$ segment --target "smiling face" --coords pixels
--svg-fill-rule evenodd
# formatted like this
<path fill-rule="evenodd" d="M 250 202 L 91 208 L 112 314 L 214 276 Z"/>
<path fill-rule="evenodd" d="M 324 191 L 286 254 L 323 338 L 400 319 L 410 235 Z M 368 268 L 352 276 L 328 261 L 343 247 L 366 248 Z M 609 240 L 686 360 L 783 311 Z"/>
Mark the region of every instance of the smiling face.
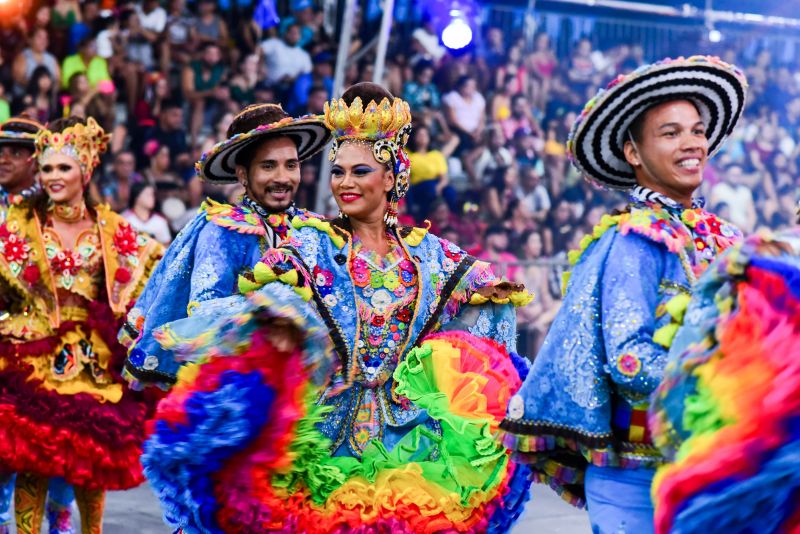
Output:
<path fill-rule="evenodd" d="M 664 102 L 648 110 L 643 118 L 640 135 L 633 133 L 634 139 L 641 137 L 635 142 L 627 141 L 624 148 L 627 161 L 633 166 L 637 181 L 641 185 L 663 194 L 688 206 L 691 205 L 692 194 L 700 185 L 707 160 L 709 144 L 706 135 L 706 129 L 696 108 L 691 102 L 684 100 Z"/>
<path fill-rule="evenodd" d="M 32 158 L 33 151 L 28 147 L 20 145 L 10 144 L 0 145 L 0 186 L 9 193 L 15 194 L 33 185 L 36 170 L 35 163 Z"/>
<path fill-rule="evenodd" d="M 296 144 L 289 137 L 275 137 L 261 142 L 255 149 L 247 169 L 241 165 L 236 165 L 236 172 L 240 182 L 245 188 L 248 196 L 271 212 L 276 213 L 287 209 L 292 203 L 300 182 L 301 173 Z"/>
<path fill-rule="evenodd" d="M 84 186 L 83 174 L 77 160 L 62 154 L 51 154 L 40 163 L 40 180 L 46 193 L 55 203 L 60 204 L 76 205 L 83 196 Z"/>
<path fill-rule="evenodd" d="M 394 174 L 382 164 L 376 161 L 369 146 L 363 143 L 346 141 L 339 147 L 331 172 L 331 184 L 332 192 L 341 212 L 351 218 L 360 222 L 375 222 L 383 219 L 387 202 L 387 195 L 394 187 Z"/>

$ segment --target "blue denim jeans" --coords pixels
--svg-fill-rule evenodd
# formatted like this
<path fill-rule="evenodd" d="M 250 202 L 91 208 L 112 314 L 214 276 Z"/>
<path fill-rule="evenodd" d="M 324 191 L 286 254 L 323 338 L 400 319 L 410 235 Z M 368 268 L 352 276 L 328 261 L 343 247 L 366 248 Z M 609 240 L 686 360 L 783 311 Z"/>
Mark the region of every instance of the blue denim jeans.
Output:
<path fill-rule="evenodd" d="M 656 470 L 643 468 L 637 469 L 626 469 L 611 467 L 599 467 L 591 465 L 587 468 L 585 479 L 586 501 L 593 534 L 654 534 L 654 510 L 649 490 Z"/>

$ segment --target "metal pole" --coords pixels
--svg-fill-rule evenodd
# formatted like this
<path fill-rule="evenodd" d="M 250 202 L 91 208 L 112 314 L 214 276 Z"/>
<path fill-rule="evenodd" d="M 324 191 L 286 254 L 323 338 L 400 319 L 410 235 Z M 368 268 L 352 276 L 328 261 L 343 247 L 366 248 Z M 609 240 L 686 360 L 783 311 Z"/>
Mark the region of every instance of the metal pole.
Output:
<path fill-rule="evenodd" d="M 394 0 L 383 0 L 383 11 L 380 30 L 373 76 L 373 82 L 377 84 L 381 84 L 383 80 L 388 43 L 391 28 L 393 20 Z"/>
<path fill-rule="evenodd" d="M 333 97 L 338 98 L 342 95 L 345 75 L 347 67 L 349 51 L 351 44 L 352 31 L 355 12 L 355 0 L 344 0 L 344 11 L 342 19 L 333 86 Z M 323 152 L 318 184 L 315 207 L 315 212 L 325 215 L 327 211 L 327 205 L 331 195 L 329 184 L 331 163 L 326 156 L 330 147 L 326 147 Z"/>

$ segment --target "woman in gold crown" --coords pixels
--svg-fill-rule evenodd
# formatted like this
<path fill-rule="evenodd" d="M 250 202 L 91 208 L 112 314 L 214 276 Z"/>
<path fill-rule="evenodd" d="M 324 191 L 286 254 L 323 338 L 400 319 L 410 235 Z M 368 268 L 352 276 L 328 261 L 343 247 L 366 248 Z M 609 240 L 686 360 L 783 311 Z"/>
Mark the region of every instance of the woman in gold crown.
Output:
<path fill-rule="evenodd" d="M 84 533 L 101 533 L 104 490 L 130 488 L 143 482 L 139 460 L 144 434 L 144 423 L 152 403 L 126 387 L 120 374 L 126 351 L 115 339 L 127 308 L 132 304 L 161 253 L 161 245 L 135 232 L 125 220 L 105 206 L 95 205 L 88 195 L 88 184 L 109 139 L 92 118 L 59 120 L 36 136 L 36 151 L 44 196 L 24 207 L 11 207 L 0 229 L 0 425 L 0 467 L 18 474 L 15 501 L 17 533 L 40 533 L 48 477 L 61 477 L 74 486 Z"/>
<path fill-rule="evenodd" d="M 162 344 L 185 360 L 176 385 L 160 406 L 142 460 L 151 485 L 159 492 L 168 523 L 187 532 L 502 532 L 508 530 L 528 498 L 529 470 L 514 464 L 494 434 L 526 368 L 515 353 L 515 306 L 530 300 L 523 288 L 495 278 L 489 266 L 423 229 L 396 226 L 396 204 L 408 189 L 409 162 L 404 149 L 411 121 L 408 105 L 375 84 L 357 84 L 326 106 L 325 122 L 333 133 L 331 188 L 341 211 L 335 220 L 295 220 L 293 234 L 278 248 L 268 251 L 251 273 L 239 278 L 240 295 L 220 300 L 217 314 L 173 322 L 156 334 Z"/>

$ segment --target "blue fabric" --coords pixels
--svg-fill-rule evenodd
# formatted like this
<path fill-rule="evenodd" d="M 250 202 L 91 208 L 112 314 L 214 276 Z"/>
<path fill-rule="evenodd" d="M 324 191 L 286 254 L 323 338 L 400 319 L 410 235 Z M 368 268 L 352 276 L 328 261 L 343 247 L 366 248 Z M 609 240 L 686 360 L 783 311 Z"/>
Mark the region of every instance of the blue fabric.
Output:
<path fill-rule="evenodd" d="M 11 474 L 0 476 L 0 526 L 8 526 L 12 524 L 11 504 L 13 500 L 15 483 L 15 474 Z"/>
<path fill-rule="evenodd" d="M 611 229 L 587 249 L 573 270 L 565 298 L 530 372 L 519 393 L 523 397 L 525 410 L 522 420 L 552 423 L 584 435 L 611 434 L 612 397 L 615 392 L 632 404 L 642 403 L 657 386 L 665 366 L 667 350 L 653 342 L 653 333 L 670 321 L 668 314 L 656 317 L 657 308 L 671 299 L 678 291 L 662 286 L 663 281 L 689 286 L 678 256 L 669 252 L 665 246 L 633 233 L 623 235 Z M 627 353 L 634 355 L 641 364 L 641 369 L 634 377 L 623 374 L 617 366 L 617 357 Z"/>
<path fill-rule="evenodd" d="M 49 480 L 48 491 L 48 500 L 63 508 L 71 505 L 75 498 L 73 487 L 62 478 L 52 478 Z"/>
<path fill-rule="evenodd" d="M 145 444 L 142 462 L 145 474 L 162 503 L 167 524 L 180 527 L 188 532 L 221 533 L 214 517 L 217 507 L 211 475 L 220 469 L 224 460 L 245 447 L 258 433 L 266 421 L 275 395 L 274 390 L 262 382 L 259 373 L 253 372 L 245 374 L 227 370 L 221 375 L 219 388 L 212 392 L 195 392 L 186 402 L 187 424 L 169 424 L 159 420 L 155 433 Z"/>
<path fill-rule="evenodd" d="M 12 525 L 13 520 L 11 509 L 14 495 L 16 476 L 15 474 L 6 475 L 0 476 L 0 526 Z M 48 488 L 48 501 L 53 503 L 62 508 L 70 507 L 75 499 L 73 487 L 61 478 L 50 478 Z"/>
<path fill-rule="evenodd" d="M 650 534 L 654 532 L 654 510 L 650 495 L 650 490 L 655 473 L 654 469 L 626 469 L 611 467 L 600 467 L 591 465 L 587 468 L 585 483 L 588 512 L 593 534 Z M 713 529 L 707 532 L 717 531 Z"/>
<path fill-rule="evenodd" d="M 197 307 L 193 313 L 202 313 L 202 306 L 211 300 L 229 296 L 236 292 L 238 276 L 253 267 L 262 254 L 262 237 L 251 233 L 242 233 L 218 225 L 206 219 L 206 212 L 201 212 L 177 236 L 154 271 L 141 295 L 128 316 L 129 326 L 135 324 L 138 317 L 143 316 L 144 322 L 140 337 L 130 346 L 127 367 L 134 377 L 152 383 L 153 372 L 173 381 L 180 365 L 171 353 L 162 349 L 153 337 L 153 331 L 164 324 L 186 317 L 190 303 L 196 303 Z M 146 362 L 149 356 L 157 357 L 157 367 L 151 363 L 152 358 Z"/>

